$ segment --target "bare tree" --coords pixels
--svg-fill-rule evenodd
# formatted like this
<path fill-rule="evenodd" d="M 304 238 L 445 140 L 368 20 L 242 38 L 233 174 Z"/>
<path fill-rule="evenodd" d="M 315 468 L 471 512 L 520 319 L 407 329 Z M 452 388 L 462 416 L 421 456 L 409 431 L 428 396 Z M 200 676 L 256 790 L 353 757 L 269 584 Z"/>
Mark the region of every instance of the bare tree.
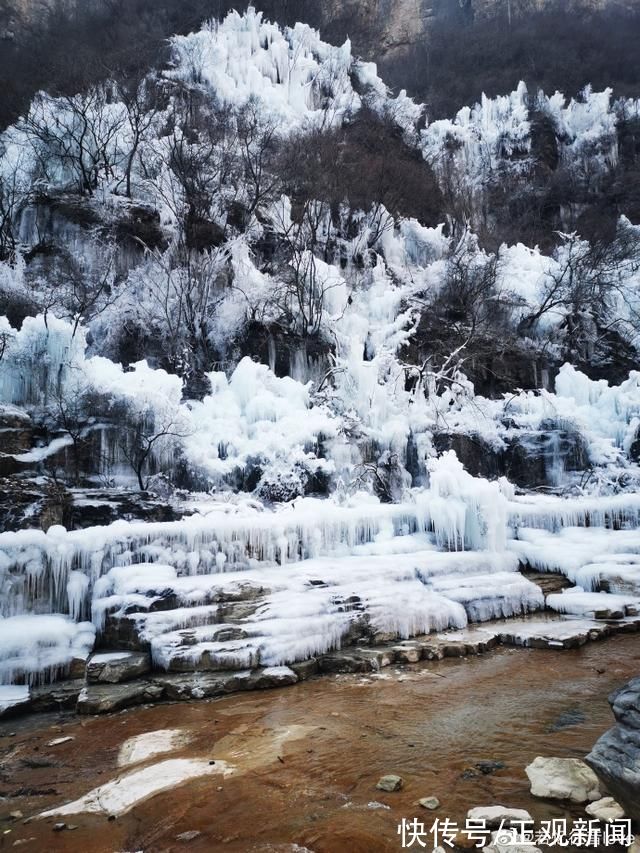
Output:
<path fill-rule="evenodd" d="M 115 268 L 116 249 L 114 244 L 106 243 L 102 247 L 100 264 L 89 266 L 83 260 L 67 251 L 61 251 L 55 258 L 51 269 L 46 274 L 30 277 L 31 297 L 46 318 L 51 312 L 73 324 L 73 335 L 75 335 L 82 324 L 88 324 L 108 309 L 118 298 L 120 294 Z M 100 237 L 96 233 L 95 238 L 96 244 L 100 245 Z"/>
<path fill-rule="evenodd" d="M 165 469 L 168 456 L 176 451 L 176 440 L 187 436 L 188 432 L 181 428 L 178 422 L 169 416 L 159 421 L 153 416 L 146 413 L 138 413 L 133 415 L 133 425 L 126 427 L 119 445 L 122 452 L 135 474 L 141 491 L 147 491 L 151 476 Z"/>
<path fill-rule="evenodd" d="M 8 164 L 4 171 L 0 171 L 0 261 L 14 261 L 17 243 L 17 230 L 20 214 L 31 199 L 31 190 L 26 182 L 23 169 L 25 157 L 20 154 L 17 160 Z"/>
<path fill-rule="evenodd" d="M 252 98 L 239 112 L 236 118 L 237 136 L 243 167 L 244 182 L 248 192 L 247 209 L 249 217 L 263 204 L 273 200 L 281 193 L 282 179 L 275 170 L 275 157 L 278 150 L 278 125 L 275 119 L 266 116 L 258 101 Z"/>
<path fill-rule="evenodd" d="M 146 140 L 156 121 L 159 109 L 159 94 L 156 82 L 149 74 L 141 80 L 136 78 L 132 81 L 127 81 L 118 87 L 118 93 L 124 105 L 126 112 L 126 123 L 128 134 L 128 149 L 126 153 L 124 168 L 125 194 L 130 199 L 132 195 L 132 178 L 133 168 L 141 147 Z"/>
<path fill-rule="evenodd" d="M 183 376 L 199 376 L 211 368 L 214 358 L 214 348 L 212 338 L 213 325 L 217 309 L 225 295 L 228 278 L 227 267 L 232 248 L 229 244 L 204 252 L 189 251 L 182 243 L 163 253 L 158 250 L 149 253 L 147 263 L 137 272 L 140 295 L 139 312 L 147 327 L 156 332 L 163 342 L 163 347 L 169 366 Z"/>
<path fill-rule="evenodd" d="M 100 176 L 110 179 L 115 176 L 114 169 L 122 155 L 119 145 L 119 135 L 125 121 L 125 111 L 120 104 L 114 102 L 115 83 L 109 82 L 93 86 L 81 94 L 53 98 L 42 92 L 38 93 L 32 103 L 28 116 L 20 125 L 35 152 L 42 177 L 53 184 L 67 182 L 81 194 L 93 195 L 98 185 Z"/>
<path fill-rule="evenodd" d="M 600 335 L 613 329 L 625 333 L 625 326 L 633 337 L 640 331 L 640 314 L 631 290 L 633 279 L 640 268 L 640 247 L 634 227 L 622 224 L 614 240 L 590 243 L 575 233 L 560 235 L 562 241 L 548 267 L 539 304 L 521 320 L 520 330 L 530 334 L 536 331 L 541 319 L 548 315 L 556 315 L 558 324 L 565 334 L 565 348 L 567 357 L 588 358 Z M 625 306 L 627 317 L 618 310 L 621 302 Z"/>

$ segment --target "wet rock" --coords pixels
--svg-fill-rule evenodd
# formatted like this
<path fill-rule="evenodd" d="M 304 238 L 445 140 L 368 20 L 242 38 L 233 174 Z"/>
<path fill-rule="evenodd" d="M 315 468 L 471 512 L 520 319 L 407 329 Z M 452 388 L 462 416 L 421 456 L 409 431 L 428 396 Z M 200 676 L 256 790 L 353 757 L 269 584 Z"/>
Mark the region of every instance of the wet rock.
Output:
<path fill-rule="evenodd" d="M 475 767 L 484 775 L 490 775 L 500 770 L 505 768 L 505 763 L 498 761 L 483 760 L 476 762 Z"/>
<path fill-rule="evenodd" d="M 477 779 L 480 775 L 478 771 L 474 768 L 466 767 L 459 777 L 464 780 Z"/>
<path fill-rule="evenodd" d="M 587 814 L 603 822 L 611 822 L 623 819 L 625 818 L 625 813 L 621 806 L 611 797 L 605 797 L 588 805 L 585 810 Z"/>
<path fill-rule="evenodd" d="M 291 664 L 290 668 L 294 671 L 297 676 L 299 681 L 303 681 L 317 674 L 319 670 L 318 660 L 314 657 L 309 660 Z"/>
<path fill-rule="evenodd" d="M 392 651 L 393 651 L 396 662 L 401 664 L 418 663 L 422 658 L 422 649 L 418 644 L 403 643 L 393 647 Z"/>
<path fill-rule="evenodd" d="M 141 652 L 123 651 L 115 651 L 106 653 L 99 653 L 92 656 L 89 661 L 86 668 L 86 675 L 88 683 L 104 683 L 115 684 L 132 680 L 148 673 L 151 667 L 149 655 Z"/>
<path fill-rule="evenodd" d="M 376 789 L 387 792 L 395 792 L 400 790 L 403 786 L 403 780 L 400 776 L 393 774 L 382 776 L 376 785 Z"/>
<path fill-rule="evenodd" d="M 601 737 L 585 760 L 602 780 L 606 787 L 631 819 L 640 822 L 640 677 L 634 679 L 608 698 L 617 724 Z"/>
<path fill-rule="evenodd" d="M 245 689 L 268 689 L 292 685 L 298 681 L 297 675 L 291 668 L 284 666 L 272 667 L 253 671 L 247 676 Z"/>
<path fill-rule="evenodd" d="M 318 660 L 320 671 L 327 673 L 359 673 L 376 671 L 391 664 L 394 658 L 393 652 L 365 649 L 356 649 L 352 650 L 336 652 L 321 656 Z"/>
<path fill-rule="evenodd" d="M 537 797 L 554 799 L 567 800 L 577 803 L 584 803 L 594 801 L 602 798 L 600 782 L 594 772 L 583 762 L 577 759 L 565 758 L 553 758 L 537 757 L 525 770 L 530 781 L 532 795 Z"/>
<path fill-rule="evenodd" d="M 23 813 L 19 810 L 14 810 L 9 813 L 9 817 L 14 821 L 23 819 Z"/>
<path fill-rule="evenodd" d="M 188 701 L 194 699 L 212 698 L 224 695 L 238 689 L 237 682 L 237 673 L 198 673 L 191 675 L 182 675 L 170 674 L 154 675 L 153 681 L 168 699 L 174 701 Z"/>
<path fill-rule="evenodd" d="M 525 809 L 510 808 L 500 805 L 494 806 L 472 808 L 467 812 L 467 820 L 484 823 L 490 829 L 496 829 L 502 826 L 510 826 L 514 823 L 533 820 L 530 814 Z"/>
<path fill-rule="evenodd" d="M 76 709 L 79 714 L 100 714 L 114 712 L 130 706 L 157 701 L 162 697 L 163 691 L 161 686 L 148 681 L 140 681 L 123 684 L 111 684 L 89 685 L 83 689 L 78 698 Z"/>
<path fill-rule="evenodd" d="M 59 682 L 32 688 L 31 693 L 31 710 L 38 712 L 70 710 L 75 709 L 79 696 L 85 686 L 83 678 L 69 681 Z"/>
<path fill-rule="evenodd" d="M 295 684 L 299 678 L 291 668 L 285 666 L 235 672 L 196 673 L 192 675 L 162 674 L 153 677 L 153 682 L 169 700 L 186 701 L 194 699 L 213 698 L 232 693 L 260 689 L 270 689 Z"/>
<path fill-rule="evenodd" d="M 422 807 L 429 810 L 437 810 L 440 806 L 440 801 L 435 797 L 426 797 L 428 798 L 423 798 L 418 801 L 418 804 Z"/>
<path fill-rule="evenodd" d="M 586 716 L 584 712 L 579 709 L 569 709 L 561 713 L 552 724 L 548 727 L 547 731 L 552 732 L 560 731 L 567 728 L 582 724 L 586 721 Z"/>

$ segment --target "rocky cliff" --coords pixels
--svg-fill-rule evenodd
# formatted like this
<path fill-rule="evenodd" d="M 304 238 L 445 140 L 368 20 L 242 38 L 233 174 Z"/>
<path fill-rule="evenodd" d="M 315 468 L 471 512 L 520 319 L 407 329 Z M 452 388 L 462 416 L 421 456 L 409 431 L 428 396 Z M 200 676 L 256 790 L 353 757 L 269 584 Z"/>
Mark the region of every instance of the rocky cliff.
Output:
<path fill-rule="evenodd" d="M 601 737 L 586 760 L 603 781 L 608 789 L 633 820 L 640 821 L 640 676 L 611 695 L 609 699 L 617 724 Z"/>

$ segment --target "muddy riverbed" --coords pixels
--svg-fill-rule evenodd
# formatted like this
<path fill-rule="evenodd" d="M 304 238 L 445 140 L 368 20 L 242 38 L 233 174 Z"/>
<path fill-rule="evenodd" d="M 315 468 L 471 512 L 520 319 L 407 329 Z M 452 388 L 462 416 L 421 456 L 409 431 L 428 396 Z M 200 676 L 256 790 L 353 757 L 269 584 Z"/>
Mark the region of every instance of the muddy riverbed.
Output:
<path fill-rule="evenodd" d="M 582 758 L 613 721 L 606 698 L 610 691 L 640 672 L 640 635 L 629 635 L 565 652 L 500 648 L 490 655 L 384 670 L 380 675 L 323 677 L 282 690 L 236 695 L 217 701 L 138 708 L 107 717 L 39 716 L 7 721 L 0 728 L 1 850 L 94 852 L 115 851 L 293 851 L 303 847 L 318 853 L 371 853 L 401 850 L 397 829 L 400 819 L 417 817 L 430 826 L 436 816 L 463 822 L 470 806 L 499 804 L 527 808 L 537 820 L 583 814 L 580 809 L 531 798 L 524 769 L 538 754 Z M 143 796 L 144 780 L 170 771 L 160 762 L 194 758 L 206 774 L 137 803 L 130 811 L 115 816 L 114 798 L 104 800 L 104 811 L 23 821 L 74 800 L 118 777 L 150 767 L 133 796 Z M 375 789 L 379 777 L 392 772 L 404 777 L 404 789 L 387 795 Z M 429 813 L 417 805 L 418 798 L 437 796 L 442 808 Z M 484 760 L 506 765 L 487 776 L 475 767 Z M 138 736 L 159 731 L 166 734 L 131 741 Z M 149 743 L 166 752 L 148 755 Z M 121 800 L 127 800 L 126 783 L 120 783 Z M 53 829 L 62 821 L 68 828 Z"/>

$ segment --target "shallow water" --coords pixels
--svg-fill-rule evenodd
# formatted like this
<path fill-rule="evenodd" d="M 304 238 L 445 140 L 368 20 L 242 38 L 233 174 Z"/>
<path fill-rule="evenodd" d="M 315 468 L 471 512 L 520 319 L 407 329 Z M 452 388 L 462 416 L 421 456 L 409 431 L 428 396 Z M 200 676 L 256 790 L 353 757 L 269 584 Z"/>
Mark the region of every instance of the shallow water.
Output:
<path fill-rule="evenodd" d="M 318 853 L 372 853 L 401 850 L 397 829 L 400 819 L 417 817 L 429 826 L 437 816 L 463 822 L 470 806 L 499 804 L 529 809 L 537 820 L 569 815 L 562 805 L 531 798 L 524 767 L 539 754 L 582 758 L 613 721 L 606 695 L 640 671 L 640 636 L 631 634 L 569 652 L 499 649 L 486 656 L 383 670 L 381 677 L 343 676 L 321 678 L 283 690 L 239 695 L 216 701 L 141 708 L 102 718 L 32 717 L 3 724 L 0 731 L 2 815 L 19 808 L 26 817 L 71 801 L 125 771 L 117 769 L 120 746 L 130 737 L 154 730 L 182 730 L 171 752 L 148 759 L 146 764 L 177 756 L 226 761 L 236 769 L 232 776 L 209 775 L 148 799 L 117 819 L 85 814 L 63 818 L 77 829 L 53 832 L 54 818 L 26 823 L 3 821 L 0 848 L 9 850 L 16 840 L 33 839 L 18 850 L 103 851 L 292 851 L 294 843 Z M 404 778 L 404 790 L 389 795 L 374 789 L 379 776 L 396 772 Z M 486 777 L 473 768 L 481 760 L 502 761 L 506 767 Z M 418 798 L 435 795 L 442 803 L 438 812 L 428 812 L 416 805 Z M 188 843 L 175 840 L 178 834 L 195 830 L 202 834 Z M 49 740 L 72 735 L 75 740 L 50 748 Z M 366 807 L 372 802 L 388 805 L 388 809 Z"/>

